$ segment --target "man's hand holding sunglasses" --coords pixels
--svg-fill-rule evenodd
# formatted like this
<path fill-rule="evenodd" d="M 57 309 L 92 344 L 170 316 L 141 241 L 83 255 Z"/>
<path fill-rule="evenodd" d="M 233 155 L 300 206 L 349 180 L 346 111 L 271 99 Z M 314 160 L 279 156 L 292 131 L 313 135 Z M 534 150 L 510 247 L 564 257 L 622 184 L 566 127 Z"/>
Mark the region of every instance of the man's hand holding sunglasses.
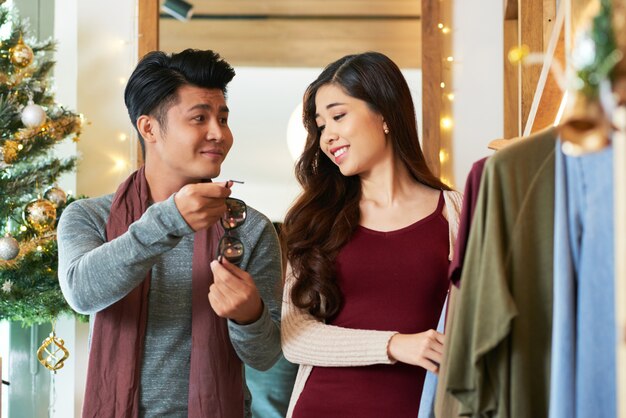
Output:
<path fill-rule="evenodd" d="M 203 183 L 187 184 L 178 191 L 174 198 L 176 206 L 186 222 L 195 231 L 197 231 L 208 228 L 215 224 L 223 215 L 226 209 L 225 199 L 230 195 L 231 191 L 229 187 L 233 184 L 229 181 L 226 182 L 216 183 L 207 182 Z"/>
<path fill-rule="evenodd" d="M 219 221 L 225 232 L 218 244 L 216 260 L 211 263 L 214 281 L 209 290 L 209 301 L 217 315 L 230 319 L 240 324 L 247 324 L 252 323 L 259 319 L 263 311 L 263 304 L 253 278 L 245 271 L 237 266 L 244 259 L 245 249 L 243 242 L 232 233 L 245 223 L 247 216 L 247 205 L 242 200 L 231 198 L 226 198 L 226 209 Z M 229 180 L 226 187 L 232 186 Z"/>
<path fill-rule="evenodd" d="M 221 262 L 217 260 L 213 260 L 210 265 L 214 278 L 214 283 L 210 286 L 208 297 L 211 305 L 218 316 L 230 319 L 242 325 L 249 324 L 257 321 L 261 317 L 263 310 L 263 304 L 255 283 L 252 277 L 245 271 L 230 262 L 226 258 L 222 258 Z"/>

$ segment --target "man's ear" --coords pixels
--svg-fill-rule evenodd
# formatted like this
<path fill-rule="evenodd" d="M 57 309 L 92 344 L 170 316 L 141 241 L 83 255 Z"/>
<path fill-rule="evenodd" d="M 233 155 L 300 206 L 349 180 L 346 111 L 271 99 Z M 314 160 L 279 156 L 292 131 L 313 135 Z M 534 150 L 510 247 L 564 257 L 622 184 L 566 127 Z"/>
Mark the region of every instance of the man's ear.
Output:
<path fill-rule="evenodd" d="M 138 131 L 141 135 L 146 143 L 152 143 L 156 142 L 156 133 L 158 129 L 158 124 L 155 119 L 147 115 L 141 115 L 136 121 Z"/>

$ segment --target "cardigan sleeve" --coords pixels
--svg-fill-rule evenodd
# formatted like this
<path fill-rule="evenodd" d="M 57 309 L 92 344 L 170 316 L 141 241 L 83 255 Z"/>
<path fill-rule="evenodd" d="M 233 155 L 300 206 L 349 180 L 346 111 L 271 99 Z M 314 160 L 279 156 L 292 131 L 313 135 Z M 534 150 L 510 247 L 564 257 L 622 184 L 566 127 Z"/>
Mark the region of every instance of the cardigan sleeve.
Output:
<path fill-rule="evenodd" d="M 447 218 L 449 225 L 449 242 L 450 246 L 449 253 L 449 260 L 451 261 L 454 256 L 454 248 L 458 234 L 460 220 L 460 216 L 463 200 L 463 196 L 460 192 L 454 191 L 444 191 L 444 202 L 445 200 Z"/>

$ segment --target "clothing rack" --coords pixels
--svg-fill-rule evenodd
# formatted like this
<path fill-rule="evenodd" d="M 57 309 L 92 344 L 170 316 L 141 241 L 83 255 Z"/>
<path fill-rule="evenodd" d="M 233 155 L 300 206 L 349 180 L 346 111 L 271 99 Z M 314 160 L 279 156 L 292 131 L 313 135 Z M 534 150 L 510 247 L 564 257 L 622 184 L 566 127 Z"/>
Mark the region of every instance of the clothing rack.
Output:
<path fill-rule="evenodd" d="M 613 139 L 614 162 L 615 236 L 615 303 L 616 307 L 617 367 L 616 397 L 618 401 L 617 409 L 619 417 L 626 417 L 626 109 L 622 117 L 622 126 Z M 533 126 L 535 117 L 539 108 L 544 111 L 546 106 L 552 107 L 557 106 L 554 101 L 542 101 L 544 90 L 557 46 L 557 42 L 563 42 L 562 46 L 565 50 L 565 61 L 571 56 L 570 51 L 572 36 L 576 30 L 574 26 L 591 0 L 566 0 L 560 2 L 557 14 L 557 21 L 544 56 L 543 66 L 540 79 L 537 84 L 531 110 L 522 135 L 508 139 L 495 139 L 489 143 L 488 148 L 494 150 L 499 150 L 522 139 L 533 131 L 543 128 Z M 519 10 L 522 0 L 514 1 L 505 1 L 505 9 L 511 3 L 513 8 Z M 559 111 L 555 123 L 559 123 Z M 563 107 L 562 102 L 558 106 Z"/>

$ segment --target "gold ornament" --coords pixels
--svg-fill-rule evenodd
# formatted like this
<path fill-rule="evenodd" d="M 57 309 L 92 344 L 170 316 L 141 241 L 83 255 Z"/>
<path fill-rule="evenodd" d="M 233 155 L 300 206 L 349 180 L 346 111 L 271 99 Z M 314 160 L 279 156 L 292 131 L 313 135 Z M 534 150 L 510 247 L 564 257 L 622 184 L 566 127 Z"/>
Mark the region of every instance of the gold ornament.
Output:
<path fill-rule="evenodd" d="M 27 67 L 33 62 L 34 54 L 31 48 L 22 41 L 24 40 L 20 37 L 17 44 L 13 47 L 9 49 L 10 60 L 16 67 L 23 68 Z"/>
<path fill-rule="evenodd" d="M 55 372 L 64 366 L 64 361 L 68 359 L 69 355 L 69 351 L 65 348 L 63 339 L 57 338 L 54 329 L 53 329 L 49 336 L 43 342 L 37 352 L 37 358 L 42 365 L 49 370 Z"/>
<path fill-rule="evenodd" d="M 61 206 L 65 205 L 67 200 L 67 196 L 65 192 L 60 188 L 54 186 L 47 189 L 44 193 L 43 197 L 52 203 L 57 209 Z"/>
<path fill-rule="evenodd" d="M 47 200 L 39 198 L 28 203 L 24 210 L 24 220 L 39 234 L 51 231 L 54 227 L 56 220 L 56 209 L 53 203 Z"/>
<path fill-rule="evenodd" d="M 6 140 L 3 147 L 3 153 L 2 151 L 4 162 L 8 164 L 11 164 L 17 160 L 18 144 L 16 141 Z"/>

